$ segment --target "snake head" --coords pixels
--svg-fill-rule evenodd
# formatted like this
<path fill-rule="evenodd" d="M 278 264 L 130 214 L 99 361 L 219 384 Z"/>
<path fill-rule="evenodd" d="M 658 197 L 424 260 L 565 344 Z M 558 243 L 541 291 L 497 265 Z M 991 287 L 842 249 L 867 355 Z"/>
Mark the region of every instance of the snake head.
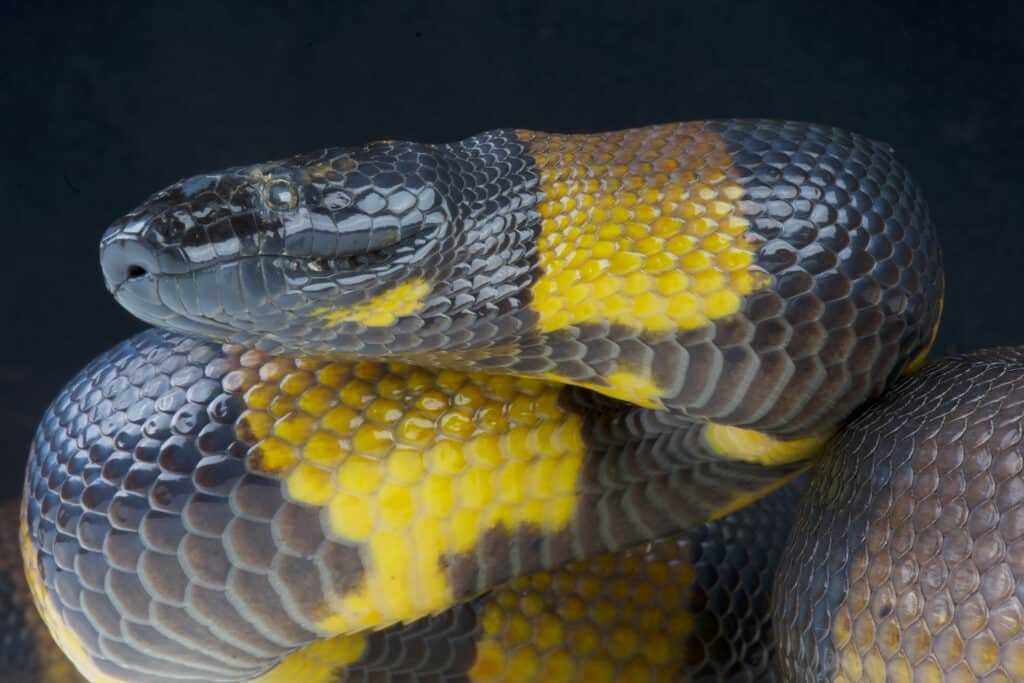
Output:
<path fill-rule="evenodd" d="M 453 320 L 461 315 L 476 317 L 489 292 L 469 286 L 472 276 L 510 264 L 487 261 L 484 251 L 508 253 L 508 235 L 482 240 L 479 232 L 509 227 L 499 216 L 501 200 L 477 189 L 486 180 L 494 195 L 507 188 L 495 183 L 495 176 L 473 166 L 455 147 L 403 142 L 377 142 L 358 148 L 333 148 L 280 161 L 233 168 L 182 180 L 159 192 L 108 228 L 101 241 L 101 260 L 107 287 L 127 310 L 152 324 L 190 334 L 254 345 L 268 350 L 343 355 L 347 353 L 392 353 L 423 346 L 424 335 L 450 347 Z"/>

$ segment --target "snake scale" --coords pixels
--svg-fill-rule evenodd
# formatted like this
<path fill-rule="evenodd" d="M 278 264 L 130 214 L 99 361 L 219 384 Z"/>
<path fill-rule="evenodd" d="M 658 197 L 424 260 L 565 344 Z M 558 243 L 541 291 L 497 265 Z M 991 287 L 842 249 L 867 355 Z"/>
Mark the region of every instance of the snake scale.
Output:
<path fill-rule="evenodd" d="M 1017 680 L 1024 678 L 1024 611 L 1015 593 L 1024 549 L 1019 550 L 1021 362 L 1014 350 L 989 351 L 921 366 L 938 328 L 943 286 L 940 250 L 921 194 L 888 146 L 839 129 L 792 122 L 730 120 L 670 124 L 585 136 L 498 129 L 446 145 L 385 141 L 194 176 L 157 193 L 106 230 L 99 249 L 106 285 L 126 309 L 155 326 L 96 358 L 54 399 L 31 447 L 20 525 L 0 537 L 24 554 L 25 577 L 0 564 L 0 605 L 11 604 L 0 661 L 26 681 L 70 680 L 68 662 L 43 644 L 46 630 L 89 681 L 328 681 Z M 43 620 L 27 608 L 27 588 Z"/>

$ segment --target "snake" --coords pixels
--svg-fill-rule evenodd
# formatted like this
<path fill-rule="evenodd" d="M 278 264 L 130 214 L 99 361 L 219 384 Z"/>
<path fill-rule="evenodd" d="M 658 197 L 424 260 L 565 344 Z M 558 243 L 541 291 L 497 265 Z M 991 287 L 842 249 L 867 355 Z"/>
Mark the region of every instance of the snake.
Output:
<path fill-rule="evenodd" d="M 153 326 L 92 360 L 50 404 L 31 446 L 17 529 L 3 530 L 2 545 L 24 561 L 24 575 L 0 558 L 0 602 L 13 616 L 0 661 L 26 680 L 151 681 L 576 681 L 759 680 L 899 681 L 1024 680 L 1024 610 L 1016 588 L 1024 557 L 1019 410 L 1024 389 L 1020 352 L 1001 348 L 925 363 L 941 318 L 944 282 L 939 243 L 921 192 L 890 146 L 838 128 L 786 121 L 712 119 L 585 135 L 500 129 L 443 145 L 387 140 L 195 175 L 156 193 L 105 230 L 99 260 L 107 287 L 126 310 Z"/>

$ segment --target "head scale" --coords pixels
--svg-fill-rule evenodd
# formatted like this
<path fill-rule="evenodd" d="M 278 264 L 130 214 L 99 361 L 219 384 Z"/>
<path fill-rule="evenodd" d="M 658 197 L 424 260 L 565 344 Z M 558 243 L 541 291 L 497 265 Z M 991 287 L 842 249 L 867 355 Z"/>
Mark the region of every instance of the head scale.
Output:
<path fill-rule="evenodd" d="M 438 146 L 406 142 L 376 142 L 360 148 L 333 148 L 280 161 L 233 168 L 182 180 L 156 194 L 108 229 L 101 241 L 101 260 L 107 287 L 128 310 L 149 323 L 187 333 L 250 344 L 277 351 L 332 353 L 392 353 L 452 343 L 447 332 L 457 317 L 484 315 L 516 292 L 530 267 L 528 228 L 515 229 L 525 216 L 508 187 L 525 188 L 530 178 L 511 160 L 515 151 L 497 139 L 487 156 L 463 144 Z M 492 288 L 469 287 L 468 277 L 493 276 Z M 433 336 L 413 335 L 426 327 L 435 330 Z M 492 256 L 500 251 L 507 256 L 499 263 Z"/>

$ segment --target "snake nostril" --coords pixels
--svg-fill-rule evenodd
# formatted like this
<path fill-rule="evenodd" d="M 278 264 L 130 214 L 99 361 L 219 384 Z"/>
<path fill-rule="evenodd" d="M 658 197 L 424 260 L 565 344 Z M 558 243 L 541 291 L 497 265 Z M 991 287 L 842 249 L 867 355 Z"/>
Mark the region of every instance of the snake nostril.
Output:
<path fill-rule="evenodd" d="M 127 267 L 126 275 L 129 280 L 140 278 L 146 276 L 148 273 L 147 269 L 140 265 L 136 264 L 132 264 Z"/>
<path fill-rule="evenodd" d="M 112 293 L 123 284 L 131 282 L 133 287 L 138 287 L 161 273 L 159 261 L 148 245 L 133 235 L 114 234 L 111 238 L 105 238 L 100 247 L 100 259 L 106 285 Z"/>

